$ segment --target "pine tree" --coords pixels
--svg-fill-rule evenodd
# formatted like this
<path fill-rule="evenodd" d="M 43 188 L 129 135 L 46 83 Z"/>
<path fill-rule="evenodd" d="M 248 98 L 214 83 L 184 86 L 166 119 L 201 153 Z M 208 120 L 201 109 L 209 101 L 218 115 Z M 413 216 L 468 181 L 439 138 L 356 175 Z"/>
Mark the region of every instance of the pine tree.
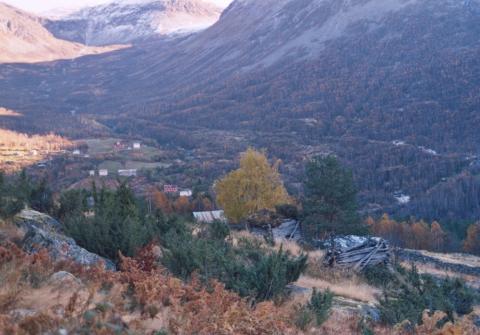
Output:
<path fill-rule="evenodd" d="M 356 197 L 357 193 L 351 172 L 342 167 L 338 161 L 334 156 L 328 156 L 326 157 L 317 157 L 313 159 L 307 164 L 306 171 L 306 179 L 304 184 L 305 190 L 305 198 L 303 206 L 304 210 L 304 226 L 309 233 L 311 238 L 323 238 L 332 233 L 337 234 L 362 234 L 366 232 L 366 227 L 362 225 L 357 213 L 357 208 Z"/>
<path fill-rule="evenodd" d="M 133 256 L 137 250 L 146 244 L 152 236 L 153 232 L 148 230 L 154 227 L 152 218 L 147 217 L 144 210 L 140 210 L 140 205 L 129 187 L 123 182 L 115 192 L 109 191 L 103 188 L 98 193 L 95 189 L 93 196 L 96 200 L 94 206 L 94 216 L 85 216 L 84 212 L 86 207 L 85 200 L 90 194 L 77 191 L 64 194 L 61 198 L 60 212 L 64 219 L 66 230 L 80 245 L 88 250 L 114 260 L 118 259 L 119 250 L 126 256 Z"/>
<path fill-rule="evenodd" d="M 17 197 L 19 201 L 23 202 L 25 204 L 29 204 L 31 196 L 32 189 L 31 188 L 31 183 L 25 169 L 23 169 L 20 174 L 15 188 L 15 192 Z"/>
<path fill-rule="evenodd" d="M 47 184 L 47 180 L 44 178 L 39 184 L 31 188 L 29 202 L 31 207 L 36 210 L 45 213 L 50 213 L 53 209 L 54 205 L 53 200 L 53 193 L 49 188 Z"/>

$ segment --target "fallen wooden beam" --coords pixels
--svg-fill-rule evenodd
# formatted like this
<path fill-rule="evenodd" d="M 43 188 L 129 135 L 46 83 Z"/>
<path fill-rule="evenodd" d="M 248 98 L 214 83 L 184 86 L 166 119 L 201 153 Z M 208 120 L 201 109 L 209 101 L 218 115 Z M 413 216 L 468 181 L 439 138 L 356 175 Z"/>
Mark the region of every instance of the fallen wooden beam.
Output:
<path fill-rule="evenodd" d="M 390 249 L 386 241 L 379 239 L 372 239 L 363 243 L 347 249 L 345 250 L 339 250 L 335 248 L 334 243 L 332 248 L 328 250 L 324 260 L 324 263 L 330 266 L 336 266 L 349 267 L 357 271 L 361 271 L 370 266 L 375 266 L 381 264 L 389 264 L 391 257 Z"/>

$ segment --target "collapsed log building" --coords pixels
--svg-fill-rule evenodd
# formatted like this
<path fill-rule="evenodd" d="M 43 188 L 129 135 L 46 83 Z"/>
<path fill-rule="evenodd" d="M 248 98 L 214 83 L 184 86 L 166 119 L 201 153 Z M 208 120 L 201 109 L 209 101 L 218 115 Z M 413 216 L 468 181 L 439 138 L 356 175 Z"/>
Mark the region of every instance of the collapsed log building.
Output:
<path fill-rule="evenodd" d="M 350 268 L 356 271 L 361 271 L 368 267 L 382 264 L 389 265 L 391 258 L 391 250 L 386 240 L 374 238 L 370 238 L 364 242 L 355 246 L 344 249 L 335 247 L 336 244 L 333 242 L 327 252 L 324 259 L 324 264 L 328 266 L 335 267 L 335 266 L 340 267 Z"/>

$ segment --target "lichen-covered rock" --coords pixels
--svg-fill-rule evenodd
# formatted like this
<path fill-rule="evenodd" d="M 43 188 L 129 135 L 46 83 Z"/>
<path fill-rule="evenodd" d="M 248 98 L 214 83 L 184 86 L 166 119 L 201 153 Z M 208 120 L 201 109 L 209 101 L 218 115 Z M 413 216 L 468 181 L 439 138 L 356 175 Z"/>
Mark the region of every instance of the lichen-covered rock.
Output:
<path fill-rule="evenodd" d="M 69 272 L 64 271 L 60 271 L 55 273 L 50 277 L 48 282 L 50 285 L 66 287 L 64 286 L 80 286 L 82 285 L 82 281 Z"/>
<path fill-rule="evenodd" d="M 86 266 L 92 266 L 98 263 L 103 263 L 108 270 L 115 270 L 115 265 L 111 261 L 80 247 L 76 243 L 72 238 L 69 238 L 62 234 L 51 231 L 49 232 L 37 227 L 32 226 L 27 232 L 22 242 L 22 246 L 24 250 L 30 253 L 35 253 L 42 249 L 46 249 L 54 260 L 72 260 L 77 263 Z"/>
<path fill-rule="evenodd" d="M 66 236 L 62 233 L 62 228 L 59 222 L 47 215 L 31 210 L 25 210 L 16 216 L 14 220 L 18 227 L 25 231 L 25 235 L 21 243 L 24 250 L 30 253 L 36 253 L 42 249 L 46 249 L 52 258 L 57 261 L 62 260 L 71 260 L 79 264 L 87 266 L 93 266 L 99 263 L 103 263 L 106 269 L 115 270 L 116 268 L 114 263 L 77 245 L 73 239 Z"/>
<path fill-rule="evenodd" d="M 58 221 L 47 215 L 30 209 L 25 209 L 18 214 L 14 217 L 14 221 L 17 226 L 27 231 L 29 228 L 34 227 L 40 228 L 46 231 L 62 232 L 62 226 Z"/>

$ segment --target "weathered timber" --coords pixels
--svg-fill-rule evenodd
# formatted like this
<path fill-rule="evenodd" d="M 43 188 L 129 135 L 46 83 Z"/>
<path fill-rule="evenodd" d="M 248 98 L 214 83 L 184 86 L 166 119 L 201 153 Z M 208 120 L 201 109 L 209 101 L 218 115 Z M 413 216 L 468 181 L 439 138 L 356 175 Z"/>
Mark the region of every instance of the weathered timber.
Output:
<path fill-rule="evenodd" d="M 365 242 L 347 249 L 343 250 L 335 248 L 335 243 L 331 247 L 327 252 L 323 263 L 330 266 L 338 266 L 350 268 L 356 271 L 363 271 L 366 267 L 375 266 L 381 264 L 389 264 L 391 256 L 389 245 L 385 240 L 379 239 L 370 239 Z"/>

